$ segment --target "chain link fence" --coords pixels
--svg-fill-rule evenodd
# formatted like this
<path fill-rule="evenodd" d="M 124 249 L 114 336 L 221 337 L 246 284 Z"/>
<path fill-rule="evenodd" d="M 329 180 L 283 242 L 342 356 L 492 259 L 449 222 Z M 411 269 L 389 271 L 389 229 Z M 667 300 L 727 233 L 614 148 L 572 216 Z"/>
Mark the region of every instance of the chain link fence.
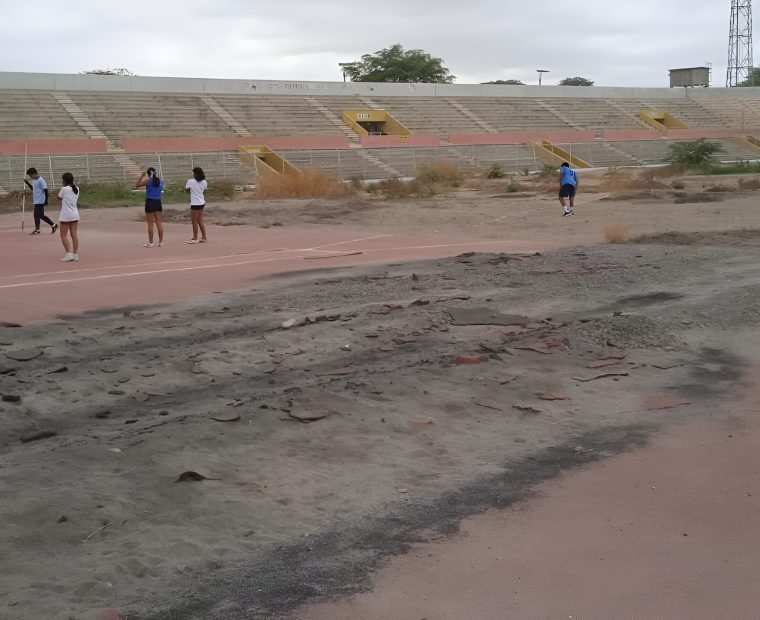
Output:
<path fill-rule="evenodd" d="M 194 166 L 203 167 L 210 181 L 221 179 L 242 183 L 256 183 L 258 177 L 256 165 L 242 160 L 239 151 L 200 153 L 166 153 L 63 155 L 34 155 L 27 158 L 16 156 L 0 157 L 0 191 L 21 189 L 26 167 L 35 167 L 47 180 L 51 188 L 58 187 L 63 172 L 71 172 L 79 183 L 114 183 L 133 184 L 140 171 L 152 166 L 159 170 L 166 183 L 180 184 L 190 177 Z M 422 167 L 438 162 L 447 162 L 464 173 L 483 171 L 496 164 L 509 173 L 541 170 L 545 164 L 532 145 L 513 144 L 509 145 L 479 145 L 463 146 L 362 148 L 310 150 L 283 150 L 278 153 L 298 168 L 320 168 L 342 179 L 380 179 L 416 176 Z M 603 142 L 555 145 L 595 167 L 650 165 L 668 163 L 670 156 L 667 140 L 651 141 Z"/>
<path fill-rule="evenodd" d="M 59 188 L 61 175 L 65 172 L 71 172 L 78 183 L 99 183 L 133 185 L 140 171 L 152 166 L 156 168 L 167 182 L 175 184 L 183 183 L 192 176 L 192 167 L 202 167 L 210 179 L 221 179 L 244 183 L 255 183 L 257 178 L 256 168 L 241 161 L 238 152 L 211 152 L 207 153 L 147 153 L 126 155 L 129 163 L 123 165 L 111 154 L 55 155 L 5 156 L 0 158 L 0 188 L 10 192 L 22 189 L 26 169 L 33 166 L 44 177 L 51 189 Z"/>

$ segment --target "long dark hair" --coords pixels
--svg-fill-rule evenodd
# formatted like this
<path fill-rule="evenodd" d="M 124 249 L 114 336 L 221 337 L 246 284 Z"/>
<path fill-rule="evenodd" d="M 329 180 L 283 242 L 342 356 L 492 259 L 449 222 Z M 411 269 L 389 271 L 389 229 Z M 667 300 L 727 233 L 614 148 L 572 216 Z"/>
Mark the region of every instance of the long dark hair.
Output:
<path fill-rule="evenodd" d="M 192 171 L 194 177 L 196 181 L 200 182 L 206 179 L 205 174 L 202 168 L 198 167 L 194 167 Z"/>
<path fill-rule="evenodd" d="M 62 181 L 65 186 L 70 186 L 75 194 L 79 194 L 79 188 L 75 185 L 74 181 L 74 177 L 72 173 L 67 172 L 62 174 Z"/>
<path fill-rule="evenodd" d="M 156 171 L 155 167 L 149 167 L 146 172 L 147 172 L 148 176 L 152 179 L 152 183 L 154 187 L 159 187 L 161 183 L 161 180 Z"/>

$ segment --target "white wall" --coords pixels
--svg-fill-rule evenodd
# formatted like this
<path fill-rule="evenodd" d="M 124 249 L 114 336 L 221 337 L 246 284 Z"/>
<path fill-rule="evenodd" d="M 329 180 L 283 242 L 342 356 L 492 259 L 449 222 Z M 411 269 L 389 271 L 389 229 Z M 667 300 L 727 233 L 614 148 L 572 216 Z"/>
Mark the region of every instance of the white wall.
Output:
<path fill-rule="evenodd" d="M 252 94 L 263 93 L 283 95 L 299 95 L 432 96 L 460 97 L 479 96 L 540 97 L 577 97 L 619 99 L 681 99 L 760 98 L 760 88 L 718 88 L 696 89 L 588 87 L 538 86 L 409 84 L 277 81 L 267 80 L 239 80 L 151 77 L 132 77 L 67 74 L 0 72 L 0 89 L 19 89 L 56 91 L 113 91 L 212 94 Z"/>

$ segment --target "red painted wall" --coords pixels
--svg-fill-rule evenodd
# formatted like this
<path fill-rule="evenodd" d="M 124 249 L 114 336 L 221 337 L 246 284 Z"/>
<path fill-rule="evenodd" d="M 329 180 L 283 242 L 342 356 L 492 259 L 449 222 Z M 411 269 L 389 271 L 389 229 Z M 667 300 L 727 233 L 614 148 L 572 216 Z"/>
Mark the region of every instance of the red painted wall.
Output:
<path fill-rule="evenodd" d="M 0 154 L 5 155 L 22 156 L 26 153 L 36 155 L 73 154 L 106 153 L 106 139 L 70 139 L 35 140 L 23 141 L 17 140 L 0 142 Z"/>

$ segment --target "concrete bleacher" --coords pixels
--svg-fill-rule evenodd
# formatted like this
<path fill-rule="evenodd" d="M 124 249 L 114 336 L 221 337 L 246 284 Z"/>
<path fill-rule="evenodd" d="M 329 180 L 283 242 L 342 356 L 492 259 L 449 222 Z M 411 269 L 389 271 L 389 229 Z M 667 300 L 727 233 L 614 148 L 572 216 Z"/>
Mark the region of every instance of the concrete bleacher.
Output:
<path fill-rule="evenodd" d="M 340 134 L 340 130 L 327 118 L 308 102 L 307 97 L 275 95 L 215 95 L 214 99 L 240 124 L 256 136 L 295 136 L 299 135 L 312 136 Z"/>
<path fill-rule="evenodd" d="M 475 97 L 471 98 L 462 98 L 457 101 L 496 130 L 502 132 L 531 130 L 536 129 L 573 129 L 573 127 L 548 108 L 542 105 L 536 100 L 519 98 Z M 482 132 L 482 129 L 470 129 L 470 132 Z M 449 133 L 467 133 L 453 131 Z"/>
<path fill-rule="evenodd" d="M 643 108 L 648 109 L 662 109 L 668 112 L 691 127 L 703 128 L 726 127 L 723 121 L 710 110 L 705 107 L 695 100 L 685 99 L 662 100 L 650 99 L 642 100 Z"/>
<path fill-rule="evenodd" d="M 113 140 L 121 140 L 126 137 L 135 137 L 148 136 L 154 137 L 195 136 L 205 137 L 220 136 L 235 136 L 233 129 L 195 95 L 146 93 L 77 92 L 68 94 L 71 98 L 100 130 Z"/>
<path fill-rule="evenodd" d="M 41 91 L 11 90 L 0 90 L 0 140 L 87 138 L 86 134 L 76 123 L 69 114 L 54 98 L 50 93 Z"/>
<path fill-rule="evenodd" d="M 760 133 L 760 89 L 704 89 L 698 90 L 547 87 L 502 87 L 479 85 L 435 85 L 193 80 L 165 78 L 127 78 L 79 75 L 11 74 L 0 72 L 0 145 L 8 155 L 10 170 L 5 172 L 0 160 L 0 183 L 17 184 L 21 155 L 34 143 L 29 162 L 57 178 L 67 169 L 81 180 L 130 182 L 136 170 L 157 163 L 159 149 L 163 172 L 171 182 L 182 182 L 195 164 L 206 168 L 210 178 L 255 182 L 257 169 L 241 159 L 237 148 L 244 144 L 268 144 L 300 167 L 321 167 L 345 179 L 410 176 L 432 161 L 449 161 L 463 170 L 485 169 L 496 162 L 509 171 L 539 170 L 543 164 L 528 142 L 546 137 L 596 167 L 666 163 L 670 157 L 669 139 L 694 139 L 702 135 L 721 143 L 723 161 L 757 159 L 757 151 L 728 137 Z M 343 111 L 366 108 L 384 109 L 415 134 L 404 147 L 402 138 L 363 140 L 342 119 Z M 657 133 L 640 119 L 642 109 L 663 109 L 688 125 L 689 129 Z M 51 153 L 84 153 L 80 155 L 55 155 Z"/>
<path fill-rule="evenodd" d="M 613 102 L 604 99 L 564 98 L 562 99 L 542 99 L 537 102 L 544 104 L 575 128 L 591 130 L 599 134 L 604 130 L 641 129 L 645 127 L 638 119 L 638 114 L 628 108 L 628 110 L 615 106 Z"/>
<path fill-rule="evenodd" d="M 435 97 L 374 97 L 370 98 L 374 104 L 388 112 L 413 132 L 423 134 L 438 134 L 442 136 L 458 133 L 480 133 L 484 131 L 482 127 L 443 98 Z"/>

